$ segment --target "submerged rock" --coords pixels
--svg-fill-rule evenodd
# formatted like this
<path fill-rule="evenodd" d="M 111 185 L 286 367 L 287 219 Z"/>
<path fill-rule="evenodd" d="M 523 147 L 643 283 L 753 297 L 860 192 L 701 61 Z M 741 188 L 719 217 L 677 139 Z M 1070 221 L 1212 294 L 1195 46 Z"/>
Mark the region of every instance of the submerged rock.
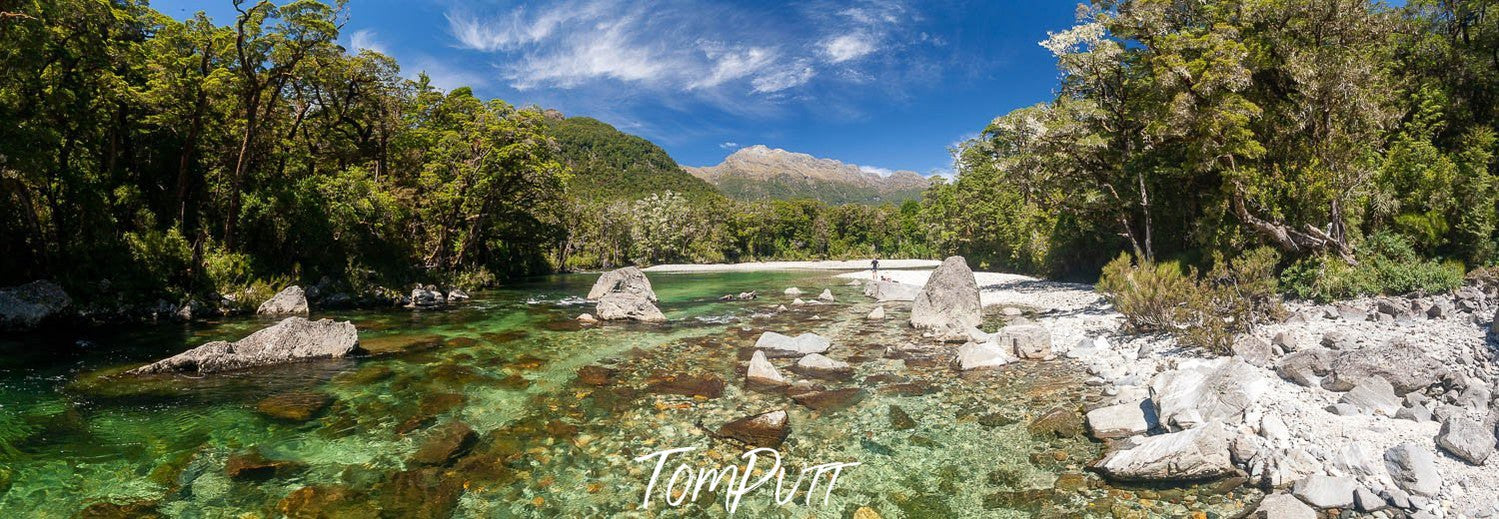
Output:
<path fill-rule="evenodd" d="M 305 360 L 335 358 L 343 357 L 359 351 L 358 333 L 351 322 L 336 322 L 329 319 L 310 321 L 301 317 L 289 317 L 272 326 L 263 329 L 235 342 L 215 341 L 194 348 L 172 357 L 125 372 L 131 375 L 184 372 L 204 374 Z"/>
<path fill-rule="evenodd" d="M 287 421 L 302 422 L 306 421 L 329 406 L 332 400 L 327 394 L 313 392 L 289 392 L 271 396 L 262 400 L 257 404 L 256 409 L 259 413 L 274 418 Z"/>
<path fill-rule="evenodd" d="M 959 255 L 948 258 L 932 273 L 925 286 L 914 300 L 910 322 L 914 328 L 940 331 L 951 330 L 964 330 L 982 323 L 980 296 L 976 280 L 965 259 Z"/>
<path fill-rule="evenodd" d="M 449 422 L 430 431 L 411 458 L 412 463 L 419 465 L 433 465 L 437 466 L 449 464 L 456 460 L 469 450 L 478 440 L 478 436 L 472 428 L 463 422 Z"/>
<path fill-rule="evenodd" d="M 832 359 L 817 353 L 813 353 L 803 357 L 793 366 L 793 370 L 808 376 L 832 380 L 839 380 L 846 379 L 853 374 L 853 369 L 848 363 Z"/>
<path fill-rule="evenodd" d="M 641 269 L 632 266 L 614 270 L 601 275 L 591 288 L 586 298 L 592 300 L 598 300 L 609 294 L 616 293 L 630 294 L 641 297 L 650 302 L 658 301 L 649 280 Z"/>
<path fill-rule="evenodd" d="M 263 315 L 309 315 L 309 306 L 305 293 L 300 286 L 293 285 L 286 288 L 276 294 L 258 307 L 257 313 Z"/>
<path fill-rule="evenodd" d="M 793 338 L 789 336 L 775 332 L 765 332 L 756 340 L 755 349 L 764 350 L 769 357 L 793 357 L 826 352 L 832 344 L 829 340 L 814 333 L 803 333 Z"/>
<path fill-rule="evenodd" d="M 1039 325 L 1013 325 L 1005 327 L 995 334 L 994 341 L 1011 350 L 1019 359 L 1043 359 L 1051 355 L 1052 340 L 1050 331 Z"/>
<path fill-rule="evenodd" d="M 49 281 L 42 280 L 0 290 L 0 330 L 22 331 L 31 329 L 60 314 L 72 304 L 71 299 L 61 287 Z"/>
<path fill-rule="evenodd" d="M 1229 433 L 1220 422 L 1214 422 L 1189 430 L 1138 439 L 1133 446 L 1111 451 L 1092 466 L 1103 475 L 1114 480 L 1130 482 L 1166 482 L 1214 479 L 1236 473 L 1229 454 Z"/>
<path fill-rule="evenodd" d="M 233 454 L 226 460 L 225 473 L 229 478 L 239 480 L 264 480 L 276 477 L 283 477 L 305 468 L 305 464 L 283 460 L 271 460 L 266 458 L 257 451 Z"/>
<path fill-rule="evenodd" d="M 717 432 L 718 436 L 734 439 L 754 447 L 778 448 L 788 436 L 790 431 L 789 422 L 789 416 L 785 409 L 781 409 L 741 418 L 726 423 L 719 428 Z"/>
<path fill-rule="evenodd" d="M 1046 439 L 1055 438 L 1071 438 L 1081 436 L 1083 432 L 1084 426 L 1082 417 L 1078 414 L 1077 410 L 1065 407 L 1057 407 L 1048 411 L 1030 423 L 1027 427 L 1028 434 L 1036 438 Z"/>
<path fill-rule="evenodd" d="M 598 299 L 596 310 L 597 318 L 603 320 L 631 320 L 645 322 L 663 322 L 667 320 L 663 313 L 648 299 L 640 295 L 621 292 L 614 292 L 605 295 Z"/>
<path fill-rule="evenodd" d="M 725 384 L 722 378 L 713 374 L 694 375 L 666 374 L 658 373 L 647 379 L 647 389 L 653 393 L 674 394 L 689 396 L 700 396 L 708 398 L 716 398 L 722 395 Z"/>
<path fill-rule="evenodd" d="M 886 312 L 884 306 L 877 306 L 867 315 L 866 319 L 871 320 L 882 320 L 886 319 Z"/>
<path fill-rule="evenodd" d="M 855 404 L 862 400 L 866 393 L 861 389 L 855 387 L 829 390 L 813 391 L 791 395 L 792 401 L 817 411 L 832 411 L 846 408 Z"/>
<path fill-rule="evenodd" d="M 988 369 L 997 368 L 1008 364 L 1012 361 L 1010 349 L 993 342 L 969 342 L 958 348 L 955 361 L 959 369 L 965 371 L 980 369 Z"/>
<path fill-rule="evenodd" d="M 763 387 L 781 387 L 789 384 L 786 378 L 770 363 L 762 350 L 758 350 L 752 355 L 746 375 L 747 381 L 752 385 L 757 385 Z"/>

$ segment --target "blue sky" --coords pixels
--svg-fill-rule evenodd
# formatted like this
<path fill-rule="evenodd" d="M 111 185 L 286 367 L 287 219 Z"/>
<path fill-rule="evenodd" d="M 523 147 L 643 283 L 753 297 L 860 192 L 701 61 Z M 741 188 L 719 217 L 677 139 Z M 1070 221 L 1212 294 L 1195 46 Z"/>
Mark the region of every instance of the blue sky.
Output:
<path fill-rule="evenodd" d="M 1065 1 L 936 1 L 760 2 L 573 0 L 534 3 L 469 0 L 350 0 L 342 40 L 347 48 L 370 48 L 396 57 L 409 77 L 425 70 L 441 87 L 470 86 L 482 96 L 594 117 L 658 143 L 683 165 L 712 165 L 739 147 L 764 144 L 879 169 L 906 169 L 928 174 L 951 169 L 947 147 L 977 132 L 994 116 L 1051 98 L 1057 73 L 1049 53 L 1037 44 L 1050 32 L 1068 28 L 1077 4 Z M 180 19 L 204 9 L 222 26 L 234 21 L 231 0 L 156 0 L 152 7 Z"/>

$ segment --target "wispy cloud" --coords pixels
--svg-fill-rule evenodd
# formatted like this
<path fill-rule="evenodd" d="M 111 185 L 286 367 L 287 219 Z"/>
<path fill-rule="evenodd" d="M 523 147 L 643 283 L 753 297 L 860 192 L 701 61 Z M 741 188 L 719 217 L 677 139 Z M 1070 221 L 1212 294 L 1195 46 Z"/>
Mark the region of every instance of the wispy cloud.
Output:
<path fill-rule="evenodd" d="M 349 51 L 356 53 L 362 50 L 368 50 L 384 54 L 389 54 L 388 50 L 379 42 L 376 31 L 368 29 L 362 29 L 351 33 Z"/>
<path fill-rule="evenodd" d="M 739 144 L 735 142 L 731 141 L 720 143 L 719 148 L 727 150 L 736 150 L 740 148 Z"/>
<path fill-rule="evenodd" d="M 895 171 L 888 168 L 860 165 L 859 169 L 865 173 L 872 174 L 882 177 L 888 177 Z"/>
<path fill-rule="evenodd" d="M 694 1 L 663 3 L 640 0 L 572 0 L 540 6 L 520 7 L 498 12 L 481 12 L 458 7 L 446 12 L 449 32 L 460 49 L 495 54 L 499 77 L 516 90 L 548 88 L 573 89 L 597 85 L 626 84 L 662 92 L 682 92 L 733 105 L 744 95 L 783 100 L 788 92 L 816 81 L 860 81 L 870 75 L 850 69 L 860 60 L 879 52 L 881 44 L 908 19 L 905 6 L 892 0 L 866 0 L 855 7 L 797 16 L 737 6 Z M 822 75 L 836 68 L 837 74 Z"/>

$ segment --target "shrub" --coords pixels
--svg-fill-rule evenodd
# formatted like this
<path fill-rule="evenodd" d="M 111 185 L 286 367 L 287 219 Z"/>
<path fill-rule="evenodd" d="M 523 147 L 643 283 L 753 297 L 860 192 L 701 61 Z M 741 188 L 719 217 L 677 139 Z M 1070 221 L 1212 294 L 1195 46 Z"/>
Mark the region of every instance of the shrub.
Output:
<path fill-rule="evenodd" d="M 1464 267 L 1460 262 L 1422 259 L 1406 238 L 1393 234 L 1381 233 L 1370 237 L 1360 247 L 1357 265 L 1350 265 L 1340 259 L 1321 256 L 1308 257 L 1297 261 L 1282 272 L 1281 279 L 1289 296 L 1321 302 L 1380 294 L 1399 295 L 1414 293 L 1444 293 L 1459 287 L 1463 283 Z"/>
<path fill-rule="evenodd" d="M 1215 256 L 1214 266 L 1206 276 L 1200 276 L 1195 268 L 1183 268 L 1175 262 L 1137 264 L 1125 253 L 1106 265 L 1097 286 L 1125 317 L 1127 328 L 1137 332 L 1166 332 L 1176 335 L 1183 345 L 1222 354 L 1228 351 L 1236 334 L 1249 330 L 1264 319 L 1279 319 L 1282 314 L 1274 270 L 1280 257 L 1270 248 L 1259 248 L 1226 262 L 1221 255 Z"/>

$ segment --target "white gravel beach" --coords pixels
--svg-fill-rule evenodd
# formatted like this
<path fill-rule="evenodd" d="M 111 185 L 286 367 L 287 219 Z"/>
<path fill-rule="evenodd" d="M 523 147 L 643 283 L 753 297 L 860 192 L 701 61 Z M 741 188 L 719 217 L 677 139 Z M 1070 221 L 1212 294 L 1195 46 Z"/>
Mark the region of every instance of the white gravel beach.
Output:
<path fill-rule="evenodd" d="M 649 273 L 695 273 L 718 272 L 751 272 L 777 270 L 820 270 L 833 271 L 869 269 L 870 259 L 858 260 L 796 261 L 762 262 L 752 262 L 728 264 L 666 264 L 653 266 L 641 269 Z M 934 260 L 902 259 L 880 259 L 879 266 L 882 272 L 888 269 L 912 269 L 921 268 L 928 269 L 936 267 L 942 262 Z"/>

